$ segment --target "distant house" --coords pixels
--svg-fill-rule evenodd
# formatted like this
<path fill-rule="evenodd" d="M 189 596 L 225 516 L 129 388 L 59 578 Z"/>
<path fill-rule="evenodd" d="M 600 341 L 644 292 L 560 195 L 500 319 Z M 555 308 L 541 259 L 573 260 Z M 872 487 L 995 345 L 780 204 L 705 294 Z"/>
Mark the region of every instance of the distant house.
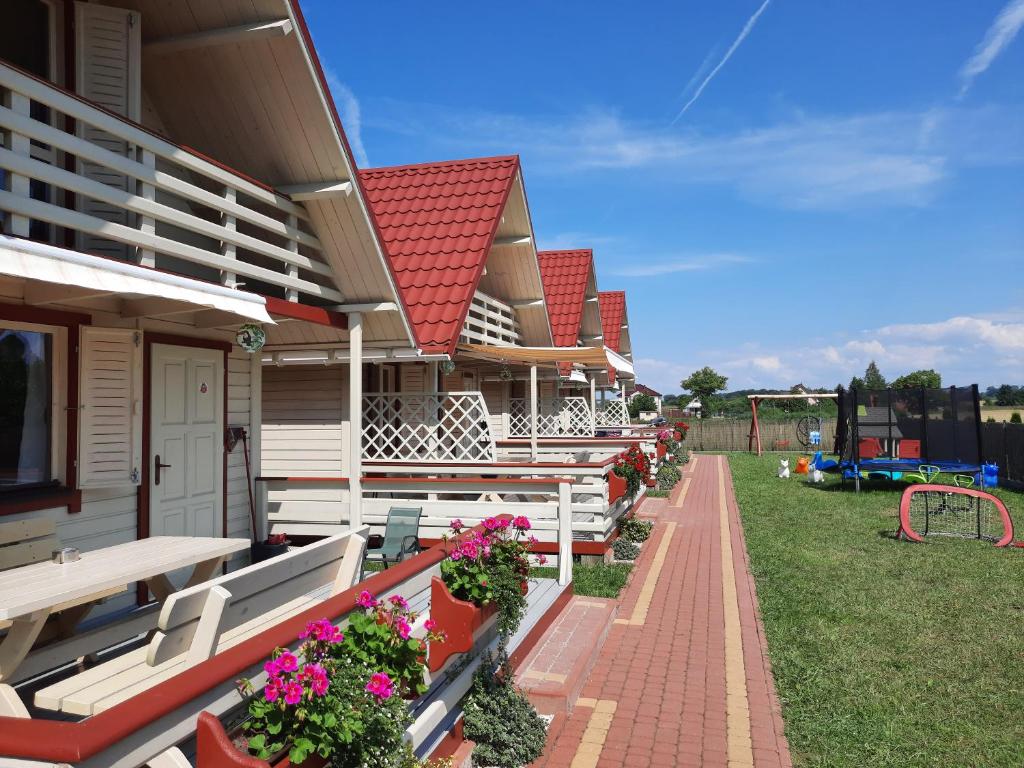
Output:
<path fill-rule="evenodd" d="M 661 416 L 663 404 L 663 396 L 662 394 L 643 384 L 637 384 L 633 390 L 628 395 L 628 399 L 631 403 L 635 397 L 641 394 L 645 394 L 651 396 L 655 401 L 657 413 Z"/>
<path fill-rule="evenodd" d="M 697 398 L 693 398 L 682 410 L 685 415 L 694 416 L 699 416 L 702 408 L 701 402 Z"/>

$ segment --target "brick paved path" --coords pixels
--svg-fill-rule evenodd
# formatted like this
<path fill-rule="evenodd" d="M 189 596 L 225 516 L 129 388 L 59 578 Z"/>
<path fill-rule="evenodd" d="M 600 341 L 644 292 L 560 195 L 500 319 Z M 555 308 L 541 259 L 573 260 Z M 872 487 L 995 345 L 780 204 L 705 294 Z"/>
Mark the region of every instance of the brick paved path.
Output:
<path fill-rule="evenodd" d="M 645 545 L 630 584 L 622 596 L 618 616 L 572 714 L 555 734 L 543 757 L 533 765 L 539 768 L 585 768 L 610 766 L 750 766 L 772 768 L 791 765 L 773 682 L 727 462 L 723 456 L 698 456 L 691 463 L 670 504 L 658 505 L 655 532 Z"/>

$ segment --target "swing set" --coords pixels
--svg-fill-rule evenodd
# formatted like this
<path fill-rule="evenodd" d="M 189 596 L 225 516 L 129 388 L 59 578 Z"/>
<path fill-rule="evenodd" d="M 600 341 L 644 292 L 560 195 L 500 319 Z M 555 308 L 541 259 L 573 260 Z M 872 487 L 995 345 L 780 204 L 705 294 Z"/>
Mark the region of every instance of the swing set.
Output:
<path fill-rule="evenodd" d="M 836 393 L 789 393 L 785 394 L 754 394 L 748 395 L 751 407 L 751 424 L 748 436 L 748 451 L 756 451 L 757 455 L 761 456 L 763 452 L 758 417 L 758 406 L 762 401 L 789 400 L 805 400 L 814 406 L 818 400 L 827 399 L 836 399 L 840 396 Z M 804 416 L 797 422 L 797 437 L 803 447 L 809 448 L 820 444 L 820 434 L 822 421 L 820 416 Z M 818 438 L 817 442 L 813 439 L 816 434 Z"/>

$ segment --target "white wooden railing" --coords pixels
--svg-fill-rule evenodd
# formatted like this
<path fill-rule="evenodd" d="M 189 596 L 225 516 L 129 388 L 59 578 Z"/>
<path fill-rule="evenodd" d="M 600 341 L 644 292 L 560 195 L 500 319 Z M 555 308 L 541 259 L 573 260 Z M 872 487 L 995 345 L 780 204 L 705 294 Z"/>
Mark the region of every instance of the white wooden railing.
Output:
<path fill-rule="evenodd" d="M 626 404 L 621 400 L 614 400 L 597 409 L 595 416 L 596 425 L 599 427 L 613 427 L 628 426 L 631 422 Z"/>
<path fill-rule="evenodd" d="M 492 462 L 496 460 L 496 451 L 486 403 L 480 392 L 444 392 L 415 394 L 372 393 L 363 395 L 363 461 L 458 462 Z"/>
<path fill-rule="evenodd" d="M 586 399 L 581 397 L 566 397 L 564 398 L 544 398 L 538 400 L 538 423 L 537 434 L 541 437 L 593 437 L 593 425 L 589 406 Z M 512 398 L 510 402 L 509 419 L 509 437 L 529 437 L 531 433 L 531 418 L 529 402 L 526 398 Z"/>
<path fill-rule="evenodd" d="M 276 191 L 172 143 L 89 102 L 0 62 L 0 129 L 4 135 L 0 166 L 6 179 L 0 194 L 0 208 L 7 234 L 38 237 L 40 223 L 52 242 L 62 242 L 59 229 L 75 233 L 79 249 L 233 286 L 248 283 L 255 291 L 268 284 L 294 302 L 302 295 L 329 301 L 343 302 L 304 209 Z M 46 121 L 32 118 L 31 103 L 48 106 Z M 78 126 L 76 135 L 53 126 L 65 126 L 68 117 Z M 44 186 L 32 189 L 31 179 Z"/>
<path fill-rule="evenodd" d="M 509 305 L 478 290 L 474 295 L 459 340 L 468 343 L 478 343 L 502 346 L 516 346 L 521 344 L 520 327 L 514 309 Z"/>

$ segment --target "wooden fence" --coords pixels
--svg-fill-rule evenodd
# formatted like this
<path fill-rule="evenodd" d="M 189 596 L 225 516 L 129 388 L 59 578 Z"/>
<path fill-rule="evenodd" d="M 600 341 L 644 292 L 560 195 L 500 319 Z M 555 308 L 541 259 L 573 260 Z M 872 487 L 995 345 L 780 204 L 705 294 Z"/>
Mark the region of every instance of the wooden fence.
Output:
<path fill-rule="evenodd" d="M 1003 423 L 982 423 L 982 444 L 984 461 L 998 463 L 1000 481 L 1008 481 L 1007 484 L 1016 487 L 1024 486 L 1024 424 Z"/>
<path fill-rule="evenodd" d="M 686 419 L 691 426 L 687 439 L 687 446 L 693 450 L 712 451 L 746 451 L 748 447 L 748 437 L 750 430 L 750 419 Z M 762 448 L 766 451 L 804 451 L 797 438 L 797 420 L 790 421 L 761 421 L 760 428 Z M 821 436 L 821 449 L 829 453 L 834 445 L 836 419 L 824 419 L 822 423 Z"/>

